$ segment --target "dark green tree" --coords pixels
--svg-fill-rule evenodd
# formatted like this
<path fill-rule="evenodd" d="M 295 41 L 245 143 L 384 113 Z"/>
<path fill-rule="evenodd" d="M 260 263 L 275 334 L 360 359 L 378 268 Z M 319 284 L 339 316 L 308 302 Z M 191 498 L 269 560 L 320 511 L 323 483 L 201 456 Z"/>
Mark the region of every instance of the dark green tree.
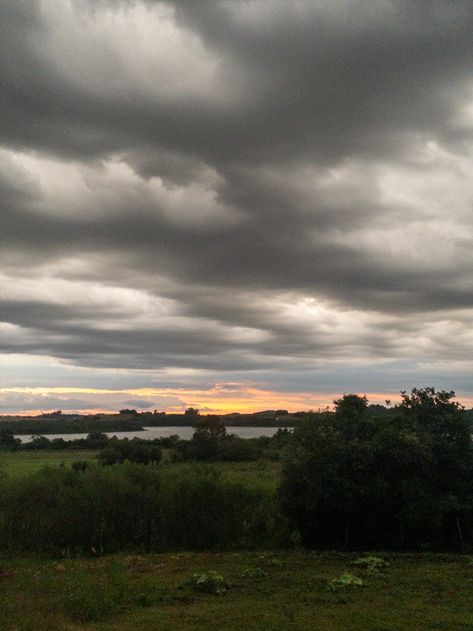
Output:
<path fill-rule="evenodd" d="M 197 408 L 190 407 L 185 410 L 185 415 L 187 416 L 194 417 L 199 416 L 200 412 Z"/>
<path fill-rule="evenodd" d="M 435 549 L 459 549 L 473 544 L 472 520 L 473 472 L 470 430 L 459 405 L 453 399 L 454 393 L 436 391 L 431 387 L 402 394 L 402 402 L 392 411 L 370 413 L 365 397 L 346 395 L 335 402 L 335 411 L 311 416 L 296 429 L 284 465 L 280 493 L 283 509 L 300 533 L 304 544 L 310 547 L 350 548 Z"/>
<path fill-rule="evenodd" d="M 225 440 L 226 434 L 226 429 L 224 423 L 219 416 L 213 415 L 208 415 L 204 417 L 199 416 L 197 421 L 194 424 L 194 430 L 193 437 L 189 445 L 189 450 L 191 457 L 197 460 L 208 461 L 217 459 L 221 443 Z"/>
<path fill-rule="evenodd" d="M 161 461 L 162 453 L 160 448 L 156 445 L 148 444 L 138 439 L 129 440 L 127 439 L 119 440 L 115 438 L 109 441 L 107 446 L 98 453 L 97 457 L 100 463 L 105 465 L 120 464 L 126 461 L 141 464 L 157 464 Z"/>
<path fill-rule="evenodd" d="M 0 429 L 0 449 L 11 451 L 15 451 L 19 448 L 21 444 L 21 440 L 16 438 L 12 430 L 6 429 Z"/>

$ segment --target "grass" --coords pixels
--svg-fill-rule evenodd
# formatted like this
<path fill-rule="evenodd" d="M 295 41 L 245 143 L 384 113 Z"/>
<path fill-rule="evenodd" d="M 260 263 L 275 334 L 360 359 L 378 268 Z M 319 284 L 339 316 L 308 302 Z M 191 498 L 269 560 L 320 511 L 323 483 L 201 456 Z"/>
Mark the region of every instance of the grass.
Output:
<path fill-rule="evenodd" d="M 97 451 L 81 450 L 62 450 L 54 451 L 41 450 L 35 451 L 0 452 L 0 467 L 9 475 L 16 477 L 27 475 L 45 466 L 69 466 L 76 461 L 95 461 Z"/>
<path fill-rule="evenodd" d="M 387 562 L 380 571 L 370 572 L 368 563 L 353 563 L 361 554 L 347 554 L 273 551 L 262 552 L 151 554 L 122 554 L 93 558 L 0 557 L 0 630 L 5 631 L 195 631 L 215 628 L 220 631 L 313 630 L 324 631 L 473 630 L 473 610 L 470 605 L 473 585 L 473 562 L 469 556 L 432 554 L 416 555 L 382 555 Z M 23 476 L 43 466 L 69 466 L 76 460 L 95 460 L 96 451 L 39 451 L 0 454 L 3 470 L 13 476 Z M 273 462 L 219 463 L 211 465 L 230 478 L 265 485 L 270 489 L 276 489 L 281 465 Z M 195 575 L 221 578 L 226 589 L 213 590 L 224 594 L 207 593 L 195 588 Z M 191 466 L 186 463 L 164 463 L 162 468 L 169 473 Z M 352 575 L 362 581 L 347 580 L 346 575 Z"/>
<path fill-rule="evenodd" d="M 280 479 L 281 467 L 280 463 L 267 460 L 261 460 L 252 462 L 221 462 L 206 464 L 206 467 L 214 468 L 221 472 L 224 478 L 245 483 L 251 486 L 256 484 L 260 487 L 267 488 L 268 491 L 276 491 Z M 183 470 L 194 467 L 196 463 L 165 463 L 163 468 L 168 468 L 172 471 Z"/>
<path fill-rule="evenodd" d="M 96 461 L 96 451 L 82 450 L 40 450 L 34 451 L 0 452 L 0 467 L 8 474 L 14 477 L 27 475 L 44 466 L 70 466 L 73 462 L 85 460 L 92 463 Z M 254 462 L 221 462 L 208 465 L 221 471 L 224 476 L 236 480 L 253 484 L 256 480 L 259 486 L 266 486 L 268 490 L 275 491 L 278 485 L 281 467 L 279 462 L 265 461 L 258 461 Z M 175 463 L 165 462 L 162 468 L 174 470 L 184 469 L 195 466 L 191 463 Z"/>
<path fill-rule="evenodd" d="M 355 573 L 362 578 L 365 586 L 359 589 L 327 590 L 329 581 L 355 569 L 351 562 L 357 555 L 308 553 L 304 552 L 247 553 L 134 555 L 115 555 L 107 558 L 69 560 L 33 559 L 2 559 L 0 575 L 0 628 L 6 631 L 79 630 L 84 631 L 205 630 L 213 628 L 223 631 L 264 630 L 376 631 L 420 630 L 473 630 L 473 612 L 471 608 L 471 591 L 473 584 L 473 565 L 467 556 L 425 555 L 389 555 L 390 568 L 381 576 L 370 576 L 357 567 Z M 221 596 L 196 590 L 192 585 L 193 575 L 212 570 L 224 577 L 228 589 Z"/>

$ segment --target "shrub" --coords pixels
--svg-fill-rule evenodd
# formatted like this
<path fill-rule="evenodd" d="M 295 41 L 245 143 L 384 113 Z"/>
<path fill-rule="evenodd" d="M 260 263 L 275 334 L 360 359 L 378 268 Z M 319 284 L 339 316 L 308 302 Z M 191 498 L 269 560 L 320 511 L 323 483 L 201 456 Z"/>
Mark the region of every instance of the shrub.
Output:
<path fill-rule="evenodd" d="M 93 549 L 99 552 L 110 552 L 127 547 L 156 547 L 159 516 L 159 478 L 157 469 L 129 464 L 106 469 L 96 468 L 80 471 L 63 468 L 44 468 L 24 478 L 10 480 L 0 500 L 0 541 L 17 549 L 38 551 L 87 552 Z"/>
<path fill-rule="evenodd" d="M 389 563 L 382 558 L 377 556 L 366 556 L 360 557 L 351 563 L 351 564 L 362 569 L 366 570 L 368 574 L 373 575 L 377 575 L 381 573 L 388 567 L 389 567 Z"/>
<path fill-rule="evenodd" d="M 360 588 L 365 586 L 363 580 L 350 573 L 343 573 L 339 578 L 333 579 L 329 581 L 327 586 L 330 591 L 337 591 L 345 589 L 355 589 Z"/>
<path fill-rule="evenodd" d="M 191 465 L 177 471 L 173 470 L 164 472 L 160 494 L 161 529 L 164 549 L 184 549 L 195 550 L 241 548 L 255 547 L 271 541 L 275 520 L 276 505 L 272 496 L 265 490 L 252 487 L 240 481 L 227 481 L 219 472 L 204 465 Z"/>
<path fill-rule="evenodd" d="M 80 466 L 73 468 L 45 468 L 23 478 L 0 479 L 0 548 L 74 554 L 107 553 L 125 549 L 166 550 L 185 549 L 194 550 L 252 548 L 270 544 L 279 525 L 274 497 L 266 490 L 238 481 L 228 481 L 217 472 L 200 465 L 189 465 L 184 469 L 176 468 L 164 469 L 128 463 L 111 467 L 92 467 L 82 471 Z"/>
<path fill-rule="evenodd" d="M 227 586 L 223 577 L 215 571 L 211 570 L 198 574 L 194 574 L 189 583 L 195 590 L 216 595 L 222 595 L 227 591 Z"/>
<path fill-rule="evenodd" d="M 119 440 L 114 438 L 108 441 L 108 445 L 98 453 L 97 457 L 100 463 L 104 465 L 120 464 L 126 461 L 141 464 L 157 464 L 161 461 L 162 455 L 161 449 L 157 445 L 147 444 L 139 439 L 127 440 L 129 439 Z"/>

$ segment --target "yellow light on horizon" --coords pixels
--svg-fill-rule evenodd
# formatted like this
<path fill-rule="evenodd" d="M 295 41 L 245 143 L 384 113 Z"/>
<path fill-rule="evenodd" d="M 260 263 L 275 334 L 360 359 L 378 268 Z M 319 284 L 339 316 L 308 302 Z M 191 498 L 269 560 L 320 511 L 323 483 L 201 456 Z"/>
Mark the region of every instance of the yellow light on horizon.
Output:
<path fill-rule="evenodd" d="M 152 403 L 156 408 L 163 409 L 170 413 L 180 413 L 190 406 L 199 408 L 204 413 L 219 413 L 223 414 L 232 412 L 251 413 L 268 409 L 286 409 L 292 412 L 312 409 L 315 410 L 333 406 L 333 401 L 344 394 L 339 392 L 316 393 L 308 392 L 283 392 L 260 389 L 251 385 L 218 383 L 208 390 L 185 388 L 157 388 L 151 387 L 118 389 L 56 386 L 48 387 L 23 387 L 3 388 L 2 393 L 28 394 L 40 398 L 32 402 L 32 406 L 14 414 L 31 414 L 52 409 L 45 407 L 41 409 L 41 397 L 53 395 L 89 395 L 106 398 L 108 396 L 125 396 L 174 398 L 183 401 L 182 405 L 157 401 Z M 62 407 L 64 411 L 72 410 L 76 413 L 86 414 L 111 413 L 111 407 L 114 403 L 113 399 L 105 405 L 98 399 L 94 407 L 80 411 L 72 407 L 67 407 L 67 398 L 65 398 Z M 370 403 L 384 404 L 387 399 L 394 403 L 400 400 L 399 393 L 364 392 Z M 473 397 L 458 396 L 457 400 L 467 407 L 473 407 Z M 117 402 L 117 409 L 123 405 Z"/>

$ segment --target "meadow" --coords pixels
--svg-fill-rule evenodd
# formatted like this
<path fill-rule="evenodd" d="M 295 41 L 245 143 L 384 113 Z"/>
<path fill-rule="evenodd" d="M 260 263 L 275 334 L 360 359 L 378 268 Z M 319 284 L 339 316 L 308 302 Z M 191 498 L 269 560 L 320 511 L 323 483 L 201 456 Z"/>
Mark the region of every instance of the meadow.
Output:
<path fill-rule="evenodd" d="M 44 467 L 63 467 L 70 468 L 73 463 L 79 461 L 87 461 L 90 467 L 98 463 L 96 458 L 98 451 L 92 450 L 58 450 L 54 451 L 41 450 L 33 451 L 0 452 L 0 470 L 15 478 L 27 476 Z M 216 462 L 207 464 L 207 468 L 219 471 L 225 478 L 243 482 L 252 483 L 256 480 L 260 486 L 266 487 L 269 491 L 275 491 L 279 482 L 282 463 L 265 460 L 259 460 L 255 462 Z M 169 461 L 169 451 L 163 450 L 163 458 L 162 467 L 169 468 L 176 472 L 180 471 L 185 472 L 193 467 L 191 463 L 173 463 Z"/>
<path fill-rule="evenodd" d="M 379 631 L 405 629 L 420 630 L 472 630 L 471 590 L 473 585 L 473 566 L 469 557 L 460 555 L 392 554 L 383 556 L 390 564 L 383 572 L 372 574 L 353 565 L 355 554 L 305 552 L 296 550 L 283 552 L 190 553 L 134 555 L 122 554 L 93 559 L 0 558 L 0 628 L 5 631 L 125 631 L 218 629 L 222 631 L 257 630 Z M 192 576 L 214 570 L 225 582 L 225 591 L 222 595 L 196 590 L 192 583 Z M 361 578 L 363 586 L 330 588 L 331 582 L 347 572 Z"/>
<path fill-rule="evenodd" d="M 304 629 L 371 631 L 473 629 L 473 613 L 470 606 L 473 583 L 473 560 L 468 555 L 375 553 L 388 564 L 378 572 L 352 564 L 364 553 L 307 552 L 293 543 L 292 549 L 212 552 L 121 553 L 102 556 L 95 551 L 71 555 L 67 552 L 52 554 L 4 553 L 0 558 L 0 629 L 7 631 L 79 631 L 201 630 L 215 628 L 226 631 Z M 73 462 L 87 460 L 93 469 L 98 468 L 95 450 L 1 453 L 2 470 L 14 479 L 26 479 L 44 466 L 70 469 Z M 225 479 L 258 486 L 271 493 L 275 493 L 280 477 L 280 463 L 268 461 L 211 463 L 205 467 L 217 471 Z M 185 476 L 191 474 L 193 464 L 165 462 L 158 467 L 165 476 Z M 207 592 L 196 589 L 194 576 L 215 576 L 222 581 L 224 594 L 213 593 L 211 581 Z M 346 574 L 362 581 L 361 585 L 351 584 L 352 578 L 336 581 Z"/>
<path fill-rule="evenodd" d="M 73 451 L 69 450 L 51 451 L 42 450 L 40 451 L 24 451 L 4 452 L 0 453 L 0 469 L 13 477 L 22 477 L 30 474 L 45 466 L 61 466 L 70 467 L 72 463 L 80 460 L 87 461 L 91 463 L 95 462 L 97 452 L 92 450 L 83 450 Z"/>

